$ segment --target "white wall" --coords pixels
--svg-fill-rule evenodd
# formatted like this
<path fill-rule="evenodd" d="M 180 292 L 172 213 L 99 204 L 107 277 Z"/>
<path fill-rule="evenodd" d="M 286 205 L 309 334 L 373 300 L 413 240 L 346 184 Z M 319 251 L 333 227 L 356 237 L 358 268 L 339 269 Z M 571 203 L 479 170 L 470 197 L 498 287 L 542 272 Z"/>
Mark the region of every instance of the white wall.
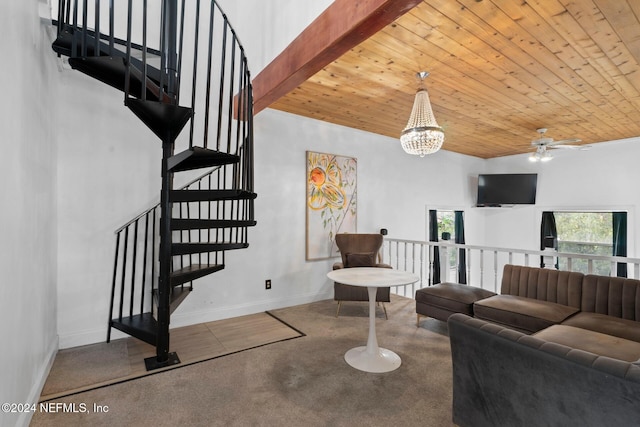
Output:
<path fill-rule="evenodd" d="M 160 186 L 161 141 L 124 106 L 122 93 L 74 70 L 66 69 L 58 73 L 59 89 L 56 98 L 59 105 L 64 106 L 55 135 L 57 139 L 58 228 L 58 327 L 61 348 L 105 340 L 111 281 L 116 240 L 114 231 L 141 212 L 158 202 Z"/>
<path fill-rule="evenodd" d="M 0 43 L 3 55 L 3 65 L 0 69 L 3 97 L 0 115 L 2 166 L 0 225 L 3 244 L 0 249 L 0 268 L 3 278 L 0 288 L 0 336 L 3 342 L 0 358 L 0 402 L 17 403 L 36 402 L 53 357 L 57 349 L 55 280 L 56 276 L 56 237 L 55 132 L 54 88 L 56 71 L 45 29 L 39 21 L 38 1 L 3 2 L 0 8 L 0 27 L 4 31 Z M 0 425 L 28 425 L 29 414 L 4 412 L 0 413 Z"/>
<path fill-rule="evenodd" d="M 227 16 L 245 50 L 248 59 L 249 67 L 254 77 L 281 52 L 319 15 L 331 4 L 334 0 L 216 0 Z"/>
<path fill-rule="evenodd" d="M 487 171 L 494 173 L 538 172 L 537 205 L 510 208 L 486 209 L 486 230 L 485 241 L 487 245 L 528 249 L 537 249 L 539 245 L 539 230 L 542 210 L 628 210 L 628 256 L 637 258 L 639 245 L 637 232 L 639 219 L 637 213 L 640 202 L 640 194 L 637 190 L 637 184 L 640 180 L 640 170 L 637 166 L 637 159 L 640 155 L 640 138 L 631 138 L 626 140 L 596 144 L 588 151 L 576 150 L 553 150 L 554 159 L 545 163 L 530 163 L 526 155 L 514 156 L 487 160 Z"/>
<path fill-rule="evenodd" d="M 332 283 L 325 277 L 335 260 L 305 261 L 305 232 L 306 150 L 357 157 L 358 193 L 358 209 L 357 228 L 359 232 L 378 232 L 380 228 L 388 228 L 390 238 L 422 239 L 425 234 L 425 206 L 445 203 L 466 206 L 471 204 L 468 175 L 477 175 L 485 163 L 481 160 L 443 151 L 428 157 L 420 158 L 404 154 L 397 140 L 305 118 L 274 110 L 268 109 L 256 116 L 256 213 L 258 224 L 249 234 L 250 249 L 227 253 L 225 270 L 202 279 L 194 284 L 195 290 L 172 317 L 172 325 L 176 326 L 255 312 L 333 297 Z M 272 279 L 272 290 L 264 290 L 264 279 Z"/>

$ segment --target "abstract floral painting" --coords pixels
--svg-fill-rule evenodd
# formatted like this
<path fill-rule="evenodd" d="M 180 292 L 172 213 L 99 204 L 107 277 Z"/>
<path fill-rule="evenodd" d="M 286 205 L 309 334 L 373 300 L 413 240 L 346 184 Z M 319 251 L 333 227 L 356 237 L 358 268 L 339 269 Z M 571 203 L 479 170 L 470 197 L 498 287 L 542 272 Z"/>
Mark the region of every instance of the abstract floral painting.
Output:
<path fill-rule="evenodd" d="M 306 224 L 307 234 L 306 260 L 313 260 L 325 259 L 340 256 L 334 241 L 337 233 L 356 232 L 357 197 L 357 162 L 356 158 L 307 151 L 306 170 L 307 190 L 306 194 L 307 212 Z"/>

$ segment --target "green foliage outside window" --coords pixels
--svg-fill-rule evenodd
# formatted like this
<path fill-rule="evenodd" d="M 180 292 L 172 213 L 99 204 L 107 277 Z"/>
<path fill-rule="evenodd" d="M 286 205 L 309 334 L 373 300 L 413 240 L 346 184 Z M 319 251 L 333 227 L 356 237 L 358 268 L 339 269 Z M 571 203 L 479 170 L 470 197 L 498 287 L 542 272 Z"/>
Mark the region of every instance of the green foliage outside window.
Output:
<path fill-rule="evenodd" d="M 554 212 L 558 237 L 558 252 L 569 253 L 611 256 L 613 241 L 613 223 L 611 212 Z M 609 261 L 593 261 L 593 274 L 609 275 L 611 266 Z M 572 259 L 572 271 L 588 272 L 588 260 Z M 561 270 L 568 270 L 568 259 L 559 259 L 559 266 Z"/>

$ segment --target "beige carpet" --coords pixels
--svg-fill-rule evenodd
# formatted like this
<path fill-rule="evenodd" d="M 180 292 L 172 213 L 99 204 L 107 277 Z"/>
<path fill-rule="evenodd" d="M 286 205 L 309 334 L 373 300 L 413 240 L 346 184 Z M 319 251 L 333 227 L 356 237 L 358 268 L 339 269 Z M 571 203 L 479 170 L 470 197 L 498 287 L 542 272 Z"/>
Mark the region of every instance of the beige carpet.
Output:
<path fill-rule="evenodd" d="M 451 426 L 451 363 L 446 324 L 433 319 L 422 320 L 420 329 L 415 326 L 415 304 L 413 300 L 392 296 L 392 302 L 387 305 L 390 320 L 384 320 L 382 310 L 378 311 L 377 328 L 379 345 L 397 352 L 403 360 L 400 368 L 390 373 L 374 374 L 358 371 L 344 362 L 344 353 L 351 348 L 366 344 L 368 323 L 366 303 L 344 303 L 340 318 L 335 318 L 335 301 L 325 301 L 273 311 L 273 315 L 307 335 L 299 338 L 282 341 L 202 362 L 50 401 L 76 407 L 87 406 L 87 413 L 36 413 L 32 420 L 32 426 L 257 426 Z M 92 412 L 94 405 L 109 409 L 107 413 Z"/>

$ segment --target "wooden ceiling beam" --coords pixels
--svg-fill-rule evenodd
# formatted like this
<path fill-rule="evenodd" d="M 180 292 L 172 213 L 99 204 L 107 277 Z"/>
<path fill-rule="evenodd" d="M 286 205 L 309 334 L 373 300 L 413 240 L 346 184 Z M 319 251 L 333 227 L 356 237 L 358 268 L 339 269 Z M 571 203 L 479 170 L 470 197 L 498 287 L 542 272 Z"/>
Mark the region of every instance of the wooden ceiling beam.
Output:
<path fill-rule="evenodd" d="M 254 115 L 263 110 L 301 84 L 328 64 L 373 35 L 422 2 L 422 0 L 336 0 L 317 18 L 279 55 L 253 79 Z"/>

